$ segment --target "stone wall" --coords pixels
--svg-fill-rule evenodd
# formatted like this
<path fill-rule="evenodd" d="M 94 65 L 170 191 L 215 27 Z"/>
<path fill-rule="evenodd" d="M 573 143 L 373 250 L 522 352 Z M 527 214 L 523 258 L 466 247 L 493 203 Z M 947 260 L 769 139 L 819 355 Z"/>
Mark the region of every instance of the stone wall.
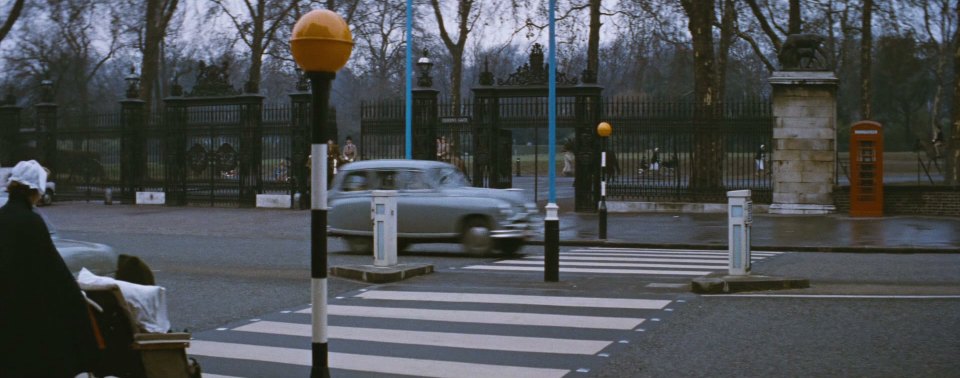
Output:
<path fill-rule="evenodd" d="M 780 214 L 826 214 L 834 211 L 833 189 L 835 185 L 836 155 L 836 100 L 837 80 L 832 72 L 791 72 L 775 72 L 770 79 L 773 90 L 773 114 L 775 118 L 773 133 L 774 142 L 771 167 L 773 175 L 773 196 L 769 212 Z"/>

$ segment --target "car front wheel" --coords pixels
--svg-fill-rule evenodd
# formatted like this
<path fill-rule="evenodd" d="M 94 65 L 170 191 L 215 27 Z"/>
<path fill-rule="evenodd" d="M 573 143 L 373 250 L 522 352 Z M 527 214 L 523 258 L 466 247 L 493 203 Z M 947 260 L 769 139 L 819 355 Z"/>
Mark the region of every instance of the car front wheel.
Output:
<path fill-rule="evenodd" d="M 485 255 L 490 252 L 493 247 L 493 242 L 491 236 L 491 229 L 486 219 L 477 217 L 467 219 L 464 223 L 461 239 L 464 251 L 469 254 Z"/>
<path fill-rule="evenodd" d="M 50 190 L 46 190 L 42 196 L 41 197 L 41 202 L 40 200 L 41 205 L 46 206 L 47 206 L 51 205 L 54 199 L 54 193 Z"/>

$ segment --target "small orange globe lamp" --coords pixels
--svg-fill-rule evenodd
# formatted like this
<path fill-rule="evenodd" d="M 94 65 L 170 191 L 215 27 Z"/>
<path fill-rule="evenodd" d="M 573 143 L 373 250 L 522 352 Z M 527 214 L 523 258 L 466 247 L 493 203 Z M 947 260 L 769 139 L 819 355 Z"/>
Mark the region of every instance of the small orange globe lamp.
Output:
<path fill-rule="evenodd" d="M 607 122 L 600 122 L 597 127 L 597 132 L 600 137 L 607 137 L 612 134 L 612 126 Z"/>
<path fill-rule="evenodd" d="M 296 63 L 305 71 L 311 82 L 312 97 L 311 102 L 311 180 L 310 184 L 311 224 L 312 330 L 312 359 L 311 378 L 330 377 L 327 339 L 327 235 L 327 148 L 327 113 L 331 84 L 336 72 L 346 64 L 352 51 L 353 41 L 348 25 L 338 14 L 328 10 L 313 10 L 302 16 L 294 26 L 290 42 L 291 52 Z"/>

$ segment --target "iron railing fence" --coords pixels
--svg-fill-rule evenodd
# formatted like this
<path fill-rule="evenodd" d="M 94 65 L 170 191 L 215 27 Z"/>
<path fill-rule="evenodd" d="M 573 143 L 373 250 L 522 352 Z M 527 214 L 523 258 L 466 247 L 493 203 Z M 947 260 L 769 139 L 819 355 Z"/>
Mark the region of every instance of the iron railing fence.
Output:
<path fill-rule="evenodd" d="M 711 122 L 695 121 L 696 104 L 688 101 L 668 101 L 635 97 L 616 97 L 602 100 L 600 118 L 613 124 L 614 131 L 606 145 L 619 164 L 619 171 L 609 179 L 608 197 L 613 200 L 707 202 L 725 201 L 727 190 L 752 189 L 757 203 L 771 203 L 772 184 L 769 167 L 773 124 L 771 105 L 768 99 L 751 99 L 727 102 L 718 107 Z M 473 177 L 474 139 L 483 121 L 494 119 L 499 130 L 511 130 L 514 143 L 538 146 L 546 142 L 548 123 L 548 102 L 536 96 L 498 99 L 495 114 L 477 115 L 474 99 L 464 99 L 458 108 L 449 100 L 439 100 L 437 106 L 437 138 L 444 137 L 451 153 L 451 160 L 459 157 L 463 162 L 462 167 L 469 177 Z M 361 127 L 366 158 L 404 158 L 405 136 L 404 103 L 398 100 L 362 104 Z M 562 97 L 557 100 L 558 144 L 563 144 L 583 120 L 576 117 L 585 104 L 574 97 Z M 697 156 L 706 153 L 697 149 L 708 142 L 716 146 L 711 159 L 717 162 L 716 167 L 702 168 L 696 166 Z M 712 169 L 719 172 L 713 182 L 692 184 L 691 179 L 697 169 Z M 763 171 L 758 169 L 757 155 L 761 144 L 766 148 L 762 155 Z M 655 150 L 659 161 L 659 169 L 650 170 Z M 703 135 L 708 133 L 710 140 L 704 141 Z M 541 172 L 535 165 L 534 174 Z"/>
<path fill-rule="evenodd" d="M 183 191 L 188 204 L 210 206 L 239 206 L 239 160 L 242 154 L 255 152 L 245 150 L 259 149 L 260 162 L 253 162 L 257 194 L 293 194 L 295 189 L 291 165 L 294 156 L 307 156 L 309 151 L 294 152 L 295 138 L 303 138 L 303 130 L 296 130 L 291 119 L 292 107 L 288 105 L 274 105 L 260 109 L 258 125 L 251 124 L 245 105 L 217 105 L 185 108 L 177 117 L 163 112 L 152 112 L 136 125 L 128 125 L 123 112 L 78 115 L 73 112 L 59 112 L 50 120 L 39 116 L 31 109 L 19 113 L 14 145 L 9 146 L 10 160 L 38 159 L 51 171 L 50 179 L 57 184 L 56 197 L 61 200 L 103 200 L 108 189 L 117 200 L 132 200 L 135 191 L 163 191 L 171 186 L 171 174 L 184 175 L 183 181 L 174 180 Z M 258 129 L 260 142 L 249 146 L 241 146 L 242 133 Z M 300 149 L 309 148 L 309 143 L 300 143 Z M 125 179 L 123 169 L 130 169 Z"/>

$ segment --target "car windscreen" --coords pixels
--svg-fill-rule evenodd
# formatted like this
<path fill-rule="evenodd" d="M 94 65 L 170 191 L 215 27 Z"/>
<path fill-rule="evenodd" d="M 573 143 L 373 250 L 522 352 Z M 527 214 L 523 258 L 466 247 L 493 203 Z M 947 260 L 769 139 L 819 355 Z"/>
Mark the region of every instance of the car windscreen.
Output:
<path fill-rule="evenodd" d="M 449 188 L 462 187 L 469 186 L 469 183 L 463 173 L 455 168 L 442 168 L 439 170 L 437 183 L 440 187 Z"/>

